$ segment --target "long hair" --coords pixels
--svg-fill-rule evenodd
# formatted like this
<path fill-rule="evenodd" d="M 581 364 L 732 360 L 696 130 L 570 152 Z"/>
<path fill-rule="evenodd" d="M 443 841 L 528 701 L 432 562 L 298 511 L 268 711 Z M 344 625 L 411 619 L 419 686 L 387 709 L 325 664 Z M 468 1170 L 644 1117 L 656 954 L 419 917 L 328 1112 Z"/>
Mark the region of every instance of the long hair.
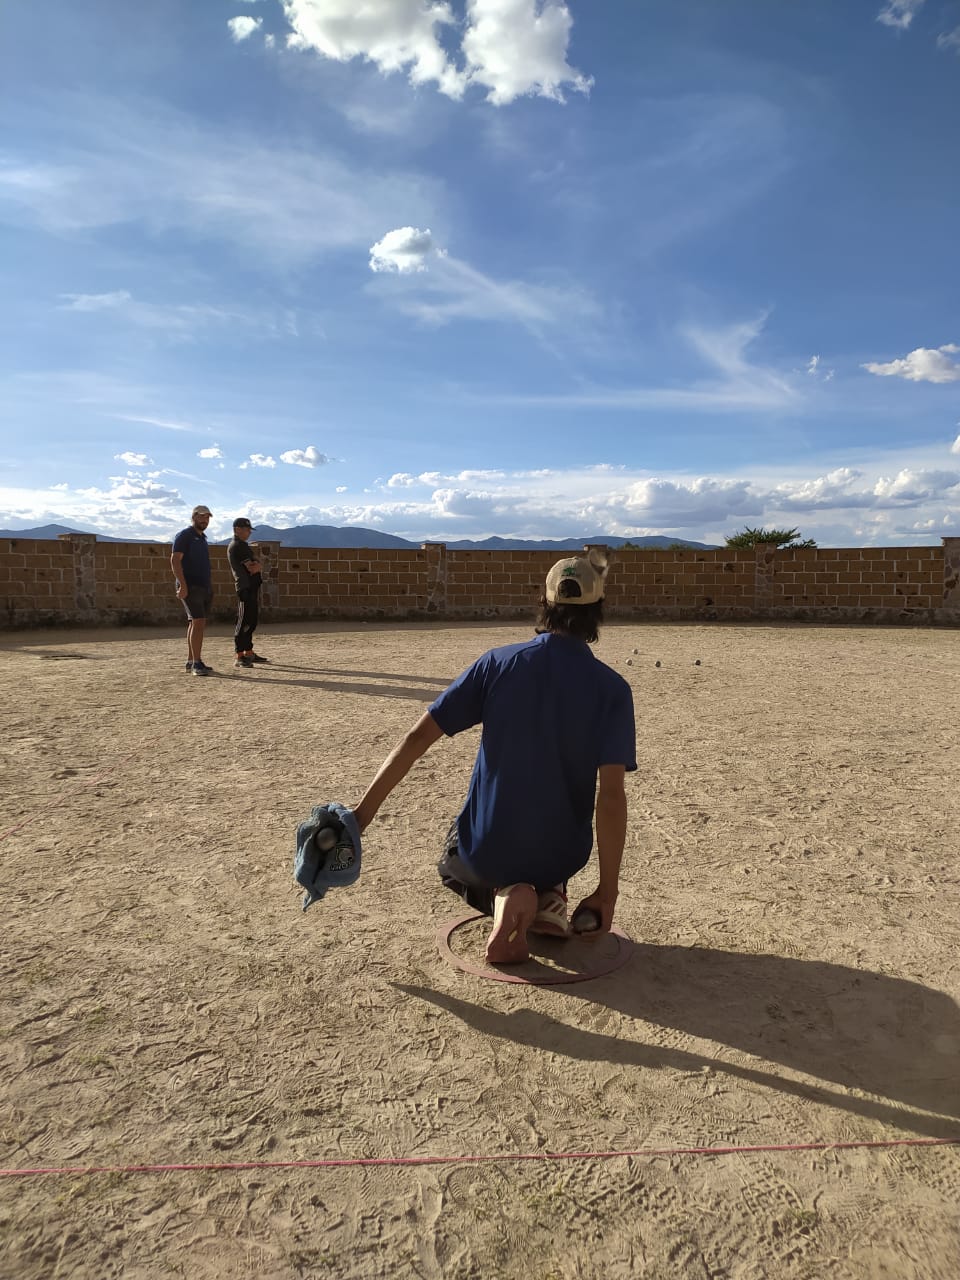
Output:
<path fill-rule="evenodd" d="M 536 627 L 536 634 L 548 632 L 569 635 L 590 644 L 595 643 L 599 638 L 599 629 L 603 622 L 603 599 L 591 604 L 580 605 L 561 602 L 549 604 L 544 593 L 540 598 Z"/>

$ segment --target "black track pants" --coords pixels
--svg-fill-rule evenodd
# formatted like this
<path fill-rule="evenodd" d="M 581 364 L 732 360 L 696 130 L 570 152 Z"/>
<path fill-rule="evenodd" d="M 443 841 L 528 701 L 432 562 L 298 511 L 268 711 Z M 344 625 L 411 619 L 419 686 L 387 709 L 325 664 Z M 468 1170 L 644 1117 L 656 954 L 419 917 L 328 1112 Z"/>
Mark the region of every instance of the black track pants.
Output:
<path fill-rule="evenodd" d="M 235 634 L 235 649 L 238 654 L 249 652 L 253 650 L 253 634 L 258 623 L 259 613 L 259 586 L 238 590 L 238 613 Z"/>

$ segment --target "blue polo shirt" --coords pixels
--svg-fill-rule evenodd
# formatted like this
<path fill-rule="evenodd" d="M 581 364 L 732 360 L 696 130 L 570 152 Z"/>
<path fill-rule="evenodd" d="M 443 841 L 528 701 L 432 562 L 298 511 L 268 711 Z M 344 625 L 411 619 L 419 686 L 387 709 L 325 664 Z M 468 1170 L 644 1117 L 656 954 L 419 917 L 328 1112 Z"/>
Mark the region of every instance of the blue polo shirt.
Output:
<path fill-rule="evenodd" d="M 593 819 L 598 768 L 617 763 L 636 770 L 633 697 L 626 681 L 594 656 L 587 643 L 565 635 L 546 632 L 529 641 L 487 651 L 427 708 L 441 729 L 449 736 L 482 723 L 482 737 L 465 804 L 458 818 L 459 855 L 474 874 L 493 886 L 523 881 L 543 888 L 571 877 L 586 865 L 593 845 Z"/>
<path fill-rule="evenodd" d="M 212 583 L 209 549 L 205 534 L 199 532 L 191 525 L 177 534 L 173 544 L 173 552 L 183 554 L 182 569 L 185 582 L 188 588 L 195 587 L 209 589 Z"/>

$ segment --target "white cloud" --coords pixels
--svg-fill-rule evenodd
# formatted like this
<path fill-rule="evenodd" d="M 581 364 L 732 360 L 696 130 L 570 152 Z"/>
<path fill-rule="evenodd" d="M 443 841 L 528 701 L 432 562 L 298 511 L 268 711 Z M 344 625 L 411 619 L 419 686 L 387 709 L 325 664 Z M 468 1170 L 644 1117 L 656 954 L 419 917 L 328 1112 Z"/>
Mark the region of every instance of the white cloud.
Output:
<path fill-rule="evenodd" d="M 692 522 L 723 522 L 727 520 L 759 516 L 763 508 L 763 499 L 746 480 L 719 480 L 704 477 L 680 482 L 657 478 L 642 480 L 630 486 L 620 504 L 622 513 L 634 523 L 670 527 L 684 526 Z"/>
<path fill-rule="evenodd" d="M 202 459 L 222 459 L 224 455 L 221 449 L 217 444 L 213 446 L 204 448 L 198 451 L 197 456 Z"/>
<path fill-rule="evenodd" d="M 951 453 L 960 454 L 960 435 L 958 435 L 954 441 L 951 447 Z"/>
<path fill-rule="evenodd" d="M 924 0 L 887 0 L 875 19 L 881 23 L 898 29 L 905 30 L 910 26 L 917 11 L 922 7 Z"/>
<path fill-rule="evenodd" d="M 119 454 L 114 455 L 115 459 L 123 462 L 130 467 L 143 467 L 150 464 L 150 459 L 144 454 L 127 451 Z"/>
<path fill-rule="evenodd" d="M 722 474 L 649 473 L 611 463 L 507 472 L 488 469 L 410 474 L 417 484 L 394 486 L 383 480 L 358 501 L 347 501 L 341 485 L 327 506 L 257 501 L 222 490 L 206 498 L 215 511 L 248 510 L 254 521 L 284 527 L 313 523 L 385 529 L 416 542 L 499 536 L 531 538 L 589 538 L 605 533 L 623 537 L 663 534 L 715 543 L 744 524 L 797 525 L 805 536 L 832 546 L 936 544 L 949 531 L 960 500 L 960 463 L 947 469 L 948 443 L 904 456 L 877 454 L 820 471 L 784 467 L 768 475 L 758 469 Z M 0 527 L 56 523 L 96 529 L 118 536 L 168 538 L 181 526 L 198 495 L 196 478 L 185 496 L 170 486 L 170 471 L 114 477 L 107 486 L 26 490 L 0 487 Z M 215 516 L 215 536 L 224 536 L 230 529 Z"/>
<path fill-rule="evenodd" d="M 157 483 L 149 478 L 128 475 L 124 477 L 110 477 L 111 489 L 105 493 L 97 487 L 79 488 L 75 491 L 82 497 L 92 498 L 106 496 L 115 501 L 128 502 L 148 499 L 154 502 L 179 503 L 181 499 L 180 492 Z"/>
<path fill-rule="evenodd" d="M 287 464 L 310 468 L 317 468 L 328 464 L 333 460 L 311 445 L 303 450 L 298 449 L 286 451 L 280 454 L 280 460 Z"/>
<path fill-rule="evenodd" d="M 810 359 L 807 365 L 806 370 L 809 375 L 815 376 L 817 373 L 821 359 L 819 355 L 813 355 Z"/>
<path fill-rule="evenodd" d="M 946 496 L 960 484 L 960 473 L 929 470 L 913 470 L 905 467 L 894 478 L 880 477 L 874 486 L 872 492 L 876 498 L 911 504 Z"/>
<path fill-rule="evenodd" d="M 435 243 L 430 229 L 423 230 L 408 226 L 389 231 L 370 248 L 369 269 L 374 272 L 394 272 L 400 274 L 426 271 L 427 259 L 443 253 Z"/>
<path fill-rule="evenodd" d="M 360 6 L 353 0 L 280 0 L 292 30 L 287 42 L 290 48 L 314 51 L 324 57 L 343 62 L 359 57 L 372 62 L 383 72 L 388 74 L 406 69 L 412 84 L 436 82 L 441 92 L 453 98 L 461 97 L 465 86 L 465 77 L 450 60 L 439 37 L 439 30 L 454 24 L 454 15 L 448 3 L 427 3 L 423 0 L 368 0 Z"/>
<path fill-rule="evenodd" d="M 411 487 L 417 484 L 417 478 L 407 473 L 396 473 L 387 480 L 387 487 Z"/>
<path fill-rule="evenodd" d="M 337 486 L 335 490 L 336 494 L 341 494 L 348 491 L 348 486 Z"/>
<path fill-rule="evenodd" d="M 233 40 L 238 43 L 247 39 L 262 26 L 262 18 L 255 18 L 247 16 L 239 16 L 228 20 L 227 24 Z"/>
<path fill-rule="evenodd" d="M 362 5 L 353 0 L 280 0 L 293 33 L 288 38 L 288 47 L 311 51 L 342 63 L 358 57 L 374 63 L 383 74 L 406 71 L 411 84 L 435 83 L 441 93 L 458 100 L 471 83 L 487 89 L 487 101 L 503 106 L 520 96 L 533 94 L 561 101 L 564 86 L 586 93 L 592 81 L 568 65 L 566 58 L 572 20 L 565 0 L 466 0 L 465 21 L 458 19 L 451 4 L 441 0 L 368 0 Z M 461 63 L 448 51 L 461 32 Z"/>
<path fill-rule="evenodd" d="M 250 455 L 246 461 L 240 464 L 239 469 L 259 468 L 272 469 L 276 467 L 276 462 L 273 457 L 257 453 Z"/>
<path fill-rule="evenodd" d="M 935 349 L 919 348 L 912 351 L 905 357 L 885 363 L 865 363 L 862 367 L 877 376 L 893 376 L 916 382 L 946 383 L 960 381 L 960 363 L 950 360 L 948 356 L 960 353 L 960 346 L 950 343 Z"/>
<path fill-rule="evenodd" d="M 859 507 L 870 503 L 869 496 L 855 491 L 853 487 L 856 481 L 862 478 L 863 472 L 855 468 L 840 467 L 822 476 L 797 482 L 778 484 L 769 496 L 769 500 L 775 503 L 778 509 L 790 511 L 807 511 L 825 508 L 842 507 Z"/>
<path fill-rule="evenodd" d="M 497 105 L 504 105 L 521 96 L 534 94 L 562 102 L 564 86 L 568 85 L 580 93 L 588 93 L 593 81 L 569 66 L 566 59 L 572 20 L 569 10 L 561 0 L 467 0 L 469 22 L 462 44 L 470 81 L 488 88 L 487 100 Z"/>
<path fill-rule="evenodd" d="M 488 492 L 479 492 L 456 489 L 442 489 L 434 492 L 432 496 L 437 515 L 441 517 L 451 517 L 488 516 L 496 513 L 497 505 L 494 496 Z"/>
<path fill-rule="evenodd" d="M 960 25 L 949 32 L 940 34 L 937 39 L 937 44 L 938 48 L 946 50 L 952 49 L 960 57 Z"/>

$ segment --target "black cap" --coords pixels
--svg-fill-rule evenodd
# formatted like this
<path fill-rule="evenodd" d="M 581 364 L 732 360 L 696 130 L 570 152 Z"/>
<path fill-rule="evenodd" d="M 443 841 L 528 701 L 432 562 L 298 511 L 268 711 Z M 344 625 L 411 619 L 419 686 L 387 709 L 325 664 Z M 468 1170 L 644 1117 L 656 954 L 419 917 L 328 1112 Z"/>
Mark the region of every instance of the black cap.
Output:
<path fill-rule="evenodd" d="M 233 522 L 233 528 L 241 527 L 252 528 L 251 521 L 245 517 L 238 517 Z"/>

